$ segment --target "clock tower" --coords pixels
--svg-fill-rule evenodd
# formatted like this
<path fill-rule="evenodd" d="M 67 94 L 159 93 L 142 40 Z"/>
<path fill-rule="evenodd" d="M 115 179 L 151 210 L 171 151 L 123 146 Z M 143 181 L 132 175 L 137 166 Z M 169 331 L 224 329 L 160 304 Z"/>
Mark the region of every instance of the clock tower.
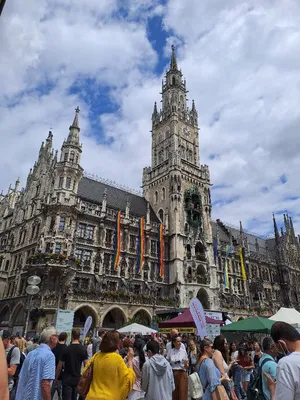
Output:
<path fill-rule="evenodd" d="M 159 111 L 155 102 L 152 117 L 152 166 L 144 168 L 143 175 L 143 190 L 144 196 L 150 203 L 160 220 L 164 223 L 167 240 L 167 253 L 166 267 L 168 271 L 168 283 L 175 287 L 181 308 L 186 307 L 192 297 L 198 296 L 205 308 L 215 308 L 217 296 L 216 268 L 214 264 L 213 253 L 211 219 L 210 177 L 208 165 L 200 165 L 198 116 L 194 101 L 190 109 L 187 104 L 187 94 L 186 83 L 178 67 L 173 45 L 170 66 L 162 83 L 162 107 Z"/>

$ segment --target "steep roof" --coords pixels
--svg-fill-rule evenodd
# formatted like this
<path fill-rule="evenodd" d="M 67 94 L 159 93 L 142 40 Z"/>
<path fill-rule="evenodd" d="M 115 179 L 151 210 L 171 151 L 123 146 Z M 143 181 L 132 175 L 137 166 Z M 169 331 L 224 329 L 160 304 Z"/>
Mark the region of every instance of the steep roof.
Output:
<path fill-rule="evenodd" d="M 123 189 L 112 186 L 106 183 L 101 182 L 85 177 L 83 177 L 79 183 L 78 190 L 78 194 L 80 198 L 94 203 L 100 204 L 102 203 L 102 199 L 105 189 L 107 189 L 107 207 L 120 211 L 125 211 L 127 200 L 129 200 L 130 204 L 130 214 L 139 217 L 146 217 L 147 211 L 147 202 L 145 198 L 127 191 Z M 156 222 L 160 222 L 158 218 L 153 210 L 150 205 L 150 217 L 151 221 Z"/>
<path fill-rule="evenodd" d="M 257 235 L 250 233 L 244 231 L 244 235 L 247 239 L 248 247 L 250 251 L 266 256 L 268 255 L 274 258 L 275 254 L 275 238 L 263 238 Z M 230 237 L 226 233 L 222 227 L 218 226 L 218 223 L 213 221 L 212 224 L 213 237 L 216 238 L 217 234 L 217 229 L 218 231 L 219 240 L 226 243 L 230 243 Z M 240 236 L 240 232 L 239 229 L 231 227 L 225 224 L 223 224 L 226 229 L 232 236 L 232 237 L 238 241 Z M 257 243 L 258 247 L 259 251 L 257 251 Z"/>

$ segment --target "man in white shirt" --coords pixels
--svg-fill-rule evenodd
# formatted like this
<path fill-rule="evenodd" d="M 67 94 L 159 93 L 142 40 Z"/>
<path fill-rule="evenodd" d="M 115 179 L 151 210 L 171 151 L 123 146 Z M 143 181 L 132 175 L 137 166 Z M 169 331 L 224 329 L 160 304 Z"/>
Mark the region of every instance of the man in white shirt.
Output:
<path fill-rule="evenodd" d="M 300 333 L 292 326 L 284 322 L 275 322 L 271 330 L 271 337 L 280 349 L 283 349 L 288 354 L 279 361 L 277 368 L 276 381 L 273 380 L 269 375 L 265 374 L 269 388 L 271 392 L 271 400 L 300 400 Z"/>

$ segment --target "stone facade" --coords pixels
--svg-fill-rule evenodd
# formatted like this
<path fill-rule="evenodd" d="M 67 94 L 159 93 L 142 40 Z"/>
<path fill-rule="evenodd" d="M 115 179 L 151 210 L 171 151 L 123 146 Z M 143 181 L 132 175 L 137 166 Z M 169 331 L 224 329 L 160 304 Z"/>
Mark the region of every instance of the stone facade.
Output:
<path fill-rule="evenodd" d="M 75 326 L 82 326 L 87 315 L 93 316 L 93 326 L 116 327 L 135 317 L 148 326 L 156 312 L 173 313 L 187 306 L 191 298 L 197 296 L 206 309 L 227 311 L 233 318 L 254 313 L 265 315 L 283 305 L 297 307 L 300 275 L 298 268 L 300 255 L 299 241 L 295 235 L 291 219 L 285 215 L 285 231 L 279 235 L 274 218 L 275 239 L 264 239 L 245 233 L 242 228 L 236 229 L 211 220 L 210 176 L 208 167 L 200 164 L 198 116 L 194 102 L 189 110 L 186 99 L 186 84 L 178 67 L 173 48 L 170 66 L 162 85 L 162 109 L 158 111 L 156 104 L 152 115 L 152 164 L 143 170 L 143 196 L 99 179 L 85 175 L 81 163 L 82 147 L 80 143 L 79 112 L 78 107 L 67 138 L 62 145 L 60 155 L 52 149 L 52 132 L 40 148 L 38 159 L 28 176 L 25 188 L 19 191 L 19 180 L 0 199 L 0 307 L 0 327 L 8 327 L 21 332 L 28 311 L 27 278 L 35 274 L 41 277 L 40 292 L 32 298 L 29 326 L 29 331 L 39 330 L 44 326 L 53 322 L 58 308 L 75 310 Z M 122 210 L 120 262 L 117 271 L 112 267 L 113 243 L 116 214 Z M 136 271 L 138 223 L 140 217 L 145 217 L 145 257 L 142 271 Z M 160 278 L 158 271 L 157 238 L 160 223 L 164 224 L 165 258 L 165 274 Z M 225 258 L 225 247 L 229 243 L 233 248 L 229 256 L 229 289 L 223 289 L 223 277 Z M 239 247 L 245 248 L 247 281 L 242 280 L 238 254 Z M 218 244 L 214 254 L 213 243 Z"/>

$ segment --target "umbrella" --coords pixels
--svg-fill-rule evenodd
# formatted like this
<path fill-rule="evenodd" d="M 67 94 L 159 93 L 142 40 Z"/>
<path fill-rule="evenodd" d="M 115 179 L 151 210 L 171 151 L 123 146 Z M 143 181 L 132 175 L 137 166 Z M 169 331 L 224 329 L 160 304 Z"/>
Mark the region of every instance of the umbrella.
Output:
<path fill-rule="evenodd" d="M 134 333 L 144 335 L 150 335 L 153 333 L 157 333 L 157 331 L 155 330 L 142 325 L 140 324 L 134 323 L 124 327 L 117 330 L 119 333 L 130 334 Z"/>
<path fill-rule="evenodd" d="M 269 319 L 256 316 L 254 316 L 243 320 L 221 327 L 221 331 L 224 332 L 231 332 L 236 331 L 247 332 L 266 333 L 270 333 L 271 328 L 275 321 L 269 320 Z"/>

